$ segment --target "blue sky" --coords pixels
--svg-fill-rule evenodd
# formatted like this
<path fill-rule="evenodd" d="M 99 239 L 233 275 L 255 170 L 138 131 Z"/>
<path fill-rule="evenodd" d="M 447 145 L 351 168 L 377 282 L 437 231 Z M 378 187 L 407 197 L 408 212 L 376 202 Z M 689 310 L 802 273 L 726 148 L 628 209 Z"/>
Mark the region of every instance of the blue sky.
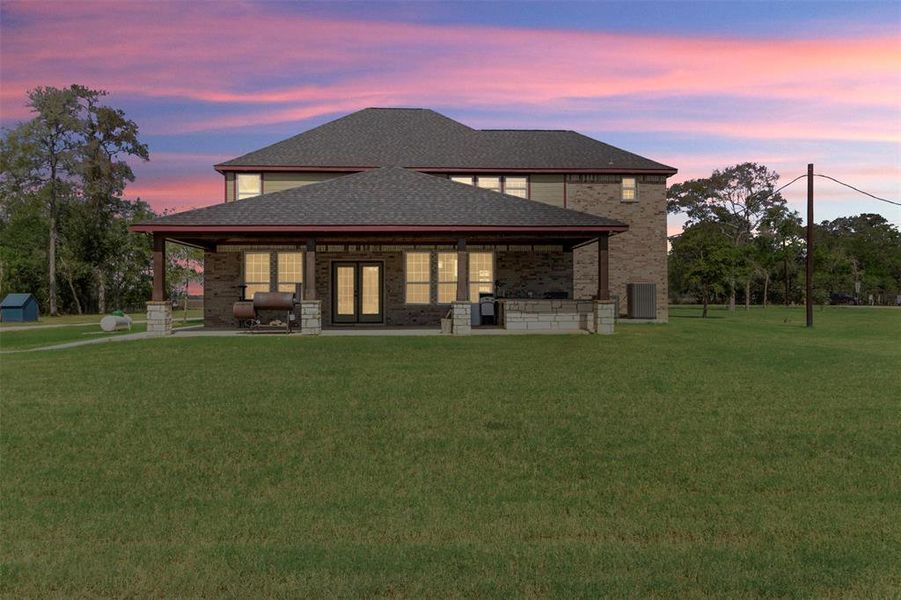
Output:
<path fill-rule="evenodd" d="M 425 106 L 477 128 L 571 128 L 679 168 L 675 181 L 707 175 L 714 169 L 745 161 L 763 162 L 789 179 L 804 171 L 806 164 L 896 201 L 901 195 L 901 2 L 445 2 L 329 2 L 55 3 L 7 1 L 0 5 L 0 122 L 7 127 L 29 117 L 23 101 L 28 88 L 79 83 L 110 91 L 109 102 L 125 109 L 151 147 L 151 163 L 136 165 L 138 178 L 127 193 L 144 197 L 160 210 L 189 208 L 222 201 L 221 179 L 212 165 L 365 106 Z M 835 185 L 817 182 L 817 219 L 874 211 L 901 225 L 901 209 L 859 197 Z M 799 185 L 786 192 L 793 206 L 800 209 L 805 191 Z M 671 231 L 679 230 L 679 219 L 671 219 Z"/>

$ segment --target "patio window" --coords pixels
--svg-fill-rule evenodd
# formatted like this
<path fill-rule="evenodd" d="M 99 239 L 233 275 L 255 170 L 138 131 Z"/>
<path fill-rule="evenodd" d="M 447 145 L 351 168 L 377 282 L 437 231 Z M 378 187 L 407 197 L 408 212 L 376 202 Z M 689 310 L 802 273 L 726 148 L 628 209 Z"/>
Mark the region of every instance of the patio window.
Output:
<path fill-rule="evenodd" d="M 637 182 L 635 177 L 624 177 L 622 180 L 622 201 L 633 201 L 637 200 Z"/>
<path fill-rule="evenodd" d="M 450 180 L 459 183 L 463 183 L 469 185 L 473 185 L 474 181 L 473 176 L 469 175 L 465 175 L 461 176 L 450 176 Z"/>
<path fill-rule="evenodd" d="M 245 294 L 247 299 L 252 299 L 257 292 L 270 292 L 270 254 L 265 252 L 247 252 L 244 258 L 244 283 L 246 286 Z"/>
<path fill-rule="evenodd" d="M 478 176 L 476 181 L 479 188 L 486 189 L 497 192 L 501 192 L 501 178 L 497 176 Z"/>
<path fill-rule="evenodd" d="M 260 195 L 262 192 L 262 181 L 261 174 L 255 174 L 239 173 L 236 177 L 237 200 L 239 200 Z"/>
<path fill-rule="evenodd" d="M 431 285 L 430 272 L 430 252 L 408 252 L 405 257 L 405 295 L 406 303 L 411 304 L 428 304 L 430 301 L 430 289 Z"/>
<path fill-rule="evenodd" d="M 528 178 L 524 176 L 506 176 L 504 179 L 504 193 L 522 198 L 528 198 Z"/>
<path fill-rule="evenodd" d="M 456 300 L 458 273 L 458 256 L 456 252 L 438 252 L 438 304 L 448 304 Z"/>
<path fill-rule="evenodd" d="M 277 263 L 278 267 L 277 271 L 278 283 L 277 288 L 279 292 L 287 292 L 296 293 L 298 290 L 298 284 L 302 284 L 303 280 L 303 252 L 279 252 L 277 256 Z"/>
<path fill-rule="evenodd" d="M 469 255 L 470 302 L 474 303 L 478 302 L 480 293 L 494 293 L 494 264 L 492 252 L 471 252 Z"/>

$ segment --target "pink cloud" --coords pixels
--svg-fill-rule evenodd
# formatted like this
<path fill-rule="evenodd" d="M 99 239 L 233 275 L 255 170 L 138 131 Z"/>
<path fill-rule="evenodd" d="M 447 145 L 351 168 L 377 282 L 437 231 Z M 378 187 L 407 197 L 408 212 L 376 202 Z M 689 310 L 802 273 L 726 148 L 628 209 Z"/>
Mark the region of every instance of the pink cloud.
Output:
<path fill-rule="evenodd" d="M 206 176 L 189 176 L 177 178 L 163 177 L 147 177 L 139 178 L 135 183 L 128 186 L 125 193 L 126 199 L 134 199 L 139 197 L 151 204 L 156 211 L 179 211 L 202 207 L 224 201 L 224 184 L 222 176 L 213 172 Z"/>
<path fill-rule="evenodd" d="M 169 97 L 224 105 L 229 115 L 177 118 L 166 129 L 188 131 L 289 122 L 376 104 L 412 104 L 466 107 L 492 107 L 514 104 L 541 112 L 548 106 L 564 106 L 578 115 L 577 101 L 597 101 L 625 96 L 666 97 L 702 96 L 777 99 L 845 108 L 843 124 L 806 118 L 801 110 L 791 122 L 708 122 L 704 119 L 640 119 L 609 124 L 608 130 L 627 127 L 643 130 L 686 131 L 741 137 L 783 136 L 806 139 L 854 139 L 898 141 L 898 127 L 885 127 L 885 123 L 859 122 L 857 106 L 897 107 L 901 88 L 901 41 L 895 36 L 797 40 L 737 39 L 636 35 L 475 26 L 449 26 L 311 18 L 300 13 L 277 14 L 258 5 L 226 4 L 211 12 L 206 4 L 151 3 L 118 5 L 82 3 L 52 4 L 7 2 L 4 9 L 24 24 L 4 32 L 4 90 L 0 98 L 4 117 L 22 118 L 22 94 L 37 83 L 34 73 L 41 73 L 40 83 L 63 85 L 75 79 L 122 94 L 152 98 Z"/>

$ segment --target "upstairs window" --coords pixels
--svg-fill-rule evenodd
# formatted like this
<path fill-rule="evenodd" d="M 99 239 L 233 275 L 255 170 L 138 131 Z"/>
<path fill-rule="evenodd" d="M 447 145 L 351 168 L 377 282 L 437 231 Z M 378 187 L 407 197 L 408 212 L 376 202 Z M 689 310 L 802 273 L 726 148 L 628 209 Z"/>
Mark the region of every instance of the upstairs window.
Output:
<path fill-rule="evenodd" d="M 248 299 L 252 299 L 257 292 L 270 292 L 270 253 L 266 252 L 249 252 L 245 254 L 244 267 L 244 284 L 246 285 L 245 296 Z"/>
<path fill-rule="evenodd" d="M 260 195 L 262 192 L 262 181 L 261 174 L 255 174 L 239 173 L 236 177 L 236 187 L 237 191 L 236 198 L 239 200 Z"/>
<path fill-rule="evenodd" d="M 624 177 L 622 180 L 622 201 L 637 201 L 637 182 L 635 177 Z"/>
<path fill-rule="evenodd" d="M 529 185 L 527 176 L 494 176 L 452 175 L 448 178 L 454 182 L 477 186 L 477 187 L 497 192 L 501 192 L 522 198 L 528 198 L 529 194 Z"/>
<path fill-rule="evenodd" d="M 407 252 L 405 258 L 405 300 L 407 304 L 430 304 L 430 289 L 431 285 L 430 270 L 430 252 Z"/>
<path fill-rule="evenodd" d="M 302 284 L 303 280 L 303 252 L 279 252 L 277 256 L 278 291 L 283 292 L 298 293 L 298 284 Z"/>
<path fill-rule="evenodd" d="M 478 176 L 476 181 L 479 188 L 486 189 L 497 192 L 501 192 L 501 178 L 497 176 Z"/>
<path fill-rule="evenodd" d="M 504 193 L 522 198 L 528 198 L 528 178 L 524 176 L 506 176 L 504 179 Z"/>

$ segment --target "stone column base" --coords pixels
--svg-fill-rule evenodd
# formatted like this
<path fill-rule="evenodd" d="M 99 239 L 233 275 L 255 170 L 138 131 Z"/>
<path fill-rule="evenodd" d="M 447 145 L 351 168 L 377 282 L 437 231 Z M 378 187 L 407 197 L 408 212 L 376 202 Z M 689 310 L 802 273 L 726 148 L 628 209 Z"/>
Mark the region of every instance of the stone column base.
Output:
<path fill-rule="evenodd" d="M 322 326 L 321 300 L 304 300 L 299 303 L 300 311 L 299 322 L 301 335 L 320 335 Z"/>
<path fill-rule="evenodd" d="M 146 303 L 147 311 L 147 332 L 152 335 L 158 335 L 160 336 L 172 334 L 172 312 L 171 303 L 167 301 L 150 301 Z"/>
<path fill-rule="evenodd" d="M 457 301 L 453 301 L 451 311 L 451 331 L 453 335 L 470 335 L 471 331 L 471 304 L 467 301 L 463 302 Z"/>
<path fill-rule="evenodd" d="M 613 301 L 608 300 L 594 302 L 594 330 L 596 334 L 607 335 L 612 335 L 614 332 L 614 324 L 615 318 L 614 309 L 615 305 Z"/>

